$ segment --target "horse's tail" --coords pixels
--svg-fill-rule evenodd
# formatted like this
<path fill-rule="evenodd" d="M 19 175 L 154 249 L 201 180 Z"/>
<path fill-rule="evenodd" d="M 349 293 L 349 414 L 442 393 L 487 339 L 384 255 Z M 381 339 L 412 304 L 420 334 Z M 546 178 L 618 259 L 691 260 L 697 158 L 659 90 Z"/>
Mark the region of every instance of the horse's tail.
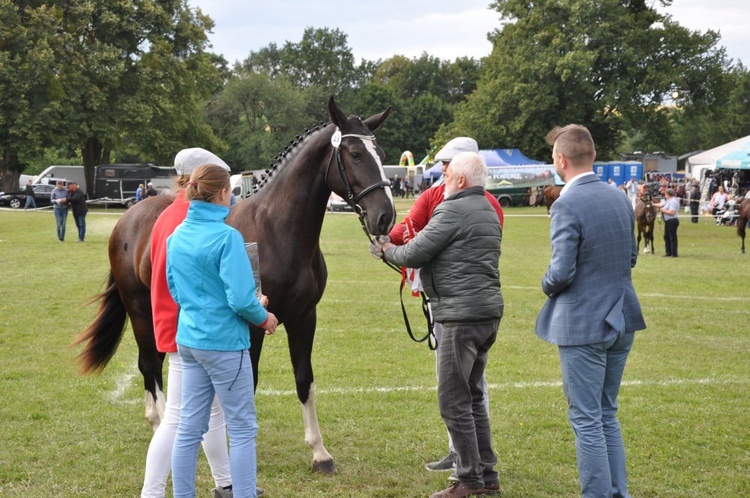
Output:
<path fill-rule="evenodd" d="M 121 298 L 113 275 L 110 270 L 106 289 L 92 298 L 88 304 L 101 301 L 98 313 L 93 322 L 74 340 L 73 345 L 85 343 L 85 348 L 77 355 L 82 374 L 103 370 L 115 353 L 123 334 L 127 319 L 127 313 Z"/>

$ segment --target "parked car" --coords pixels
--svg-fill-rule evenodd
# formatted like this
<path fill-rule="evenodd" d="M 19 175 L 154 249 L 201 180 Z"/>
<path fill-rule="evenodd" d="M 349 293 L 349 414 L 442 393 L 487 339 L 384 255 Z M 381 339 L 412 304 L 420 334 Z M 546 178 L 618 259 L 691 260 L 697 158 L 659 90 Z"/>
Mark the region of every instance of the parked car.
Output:
<path fill-rule="evenodd" d="M 328 209 L 333 212 L 353 212 L 354 210 L 345 200 L 338 195 L 332 192 L 329 198 L 328 205 Z"/>
<path fill-rule="evenodd" d="M 51 192 L 55 189 L 55 185 L 38 184 L 33 185 L 35 202 L 37 207 L 51 206 Z M 11 192 L 0 195 L 0 206 L 8 206 L 15 209 L 22 208 L 25 206 L 26 196 L 25 192 Z"/>

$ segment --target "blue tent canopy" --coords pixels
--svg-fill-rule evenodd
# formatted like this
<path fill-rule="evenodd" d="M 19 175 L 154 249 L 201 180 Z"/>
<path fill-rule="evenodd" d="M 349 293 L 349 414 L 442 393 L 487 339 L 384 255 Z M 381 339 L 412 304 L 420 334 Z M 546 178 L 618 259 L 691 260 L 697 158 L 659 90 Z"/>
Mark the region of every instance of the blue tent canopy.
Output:
<path fill-rule="evenodd" d="M 544 164 L 544 162 L 532 160 L 521 153 L 519 149 L 491 149 L 489 150 L 479 150 L 479 153 L 484 157 L 488 167 L 521 165 Z M 423 178 L 439 179 L 442 175 L 442 163 L 438 162 L 423 173 Z"/>
<path fill-rule="evenodd" d="M 493 150 L 480 150 L 479 152 L 484 158 L 486 162 L 488 167 L 497 166 L 505 166 L 513 164 L 506 161 L 498 152 L 501 149 L 497 149 Z"/>
<path fill-rule="evenodd" d="M 440 178 L 442 175 L 442 162 L 438 162 L 434 165 L 423 172 L 423 178 L 430 178 L 434 180 Z"/>
<path fill-rule="evenodd" d="M 488 166 L 498 166 L 506 164 L 511 165 L 542 164 L 544 164 L 544 162 L 533 160 L 524 155 L 519 149 L 500 149 L 486 150 L 480 150 L 480 154 L 484 155 Z M 496 164 L 490 164 L 491 159 L 493 161 L 502 161 Z"/>
<path fill-rule="evenodd" d="M 733 169 L 750 169 L 750 142 L 742 148 L 734 151 L 716 160 L 716 168 Z"/>

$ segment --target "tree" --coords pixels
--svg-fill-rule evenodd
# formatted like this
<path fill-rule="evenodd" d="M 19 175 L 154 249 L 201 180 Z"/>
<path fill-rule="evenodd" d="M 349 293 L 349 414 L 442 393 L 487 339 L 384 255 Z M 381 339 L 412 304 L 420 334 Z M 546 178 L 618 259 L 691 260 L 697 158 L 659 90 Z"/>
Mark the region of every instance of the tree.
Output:
<path fill-rule="evenodd" d="M 163 0 L 155 2 L 104 0 L 93 2 L 82 0 L 69 0 L 62 10 L 62 32 L 58 33 L 66 49 L 57 55 L 62 60 L 67 123 L 72 137 L 80 146 L 88 183 L 93 185 L 93 167 L 98 164 L 109 162 L 113 150 L 128 143 L 149 160 L 170 164 L 176 151 L 186 146 L 218 147 L 219 143 L 211 131 L 201 120 L 202 104 L 220 85 L 217 59 L 204 51 L 207 44 L 206 32 L 212 28 L 213 22 L 198 10 L 192 11 L 184 1 Z"/>
<path fill-rule="evenodd" d="M 295 87 L 285 78 L 281 76 L 274 77 L 264 74 L 243 72 L 229 80 L 223 90 L 207 109 L 207 119 L 218 135 L 229 146 L 222 157 L 236 171 L 266 168 L 295 135 L 303 134 L 304 129 L 315 122 L 315 118 L 304 112 L 306 98 L 302 90 Z"/>
<path fill-rule="evenodd" d="M 60 104 L 62 84 L 59 75 L 61 68 L 56 55 L 59 50 L 59 39 L 55 36 L 59 29 L 56 9 L 31 2 L 12 2 L 8 0 L 0 0 L 0 174 L 5 190 L 17 190 L 19 176 L 29 162 L 42 151 L 44 147 L 57 141 L 62 131 L 61 122 L 62 110 Z"/>
<path fill-rule="evenodd" d="M 476 91 L 457 109 L 453 130 L 476 137 L 482 147 L 519 147 L 534 158 L 547 160 L 549 152 L 543 138 L 552 126 L 576 122 L 589 127 L 597 144 L 598 156 L 602 159 L 612 156 L 630 129 L 652 134 L 663 129 L 669 120 L 663 109 L 676 85 L 687 89 L 695 102 L 709 98 L 712 89 L 703 85 L 727 66 L 724 50 L 715 47 L 719 35 L 710 31 L 703 34 L 685 29 L 641 1 L 602 0 L 598 2 L 543 0 L 531 3 L 523 0 L 498 0 L 491 5 L 507 23 L 492 34 L 493 52 L 486 60 Z"/>

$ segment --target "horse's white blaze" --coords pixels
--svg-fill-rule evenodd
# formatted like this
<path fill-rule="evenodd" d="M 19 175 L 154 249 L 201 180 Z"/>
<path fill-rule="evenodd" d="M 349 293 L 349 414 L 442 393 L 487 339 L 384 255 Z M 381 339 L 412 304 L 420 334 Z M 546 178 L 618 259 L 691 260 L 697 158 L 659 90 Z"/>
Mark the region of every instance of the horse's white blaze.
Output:
<path fill-rule="evenodd" d="M 324 446 L 316 411 L 315 404 L 315 386 L 313 382 L 310 386 L 308 399 L 306 403 L 302 404 L 302 408 L 305 431 L 305 440 L 307 444 L 311 449 L 313 453 L 313 462 L 331 461 L 333 459 Z"/>
<path fill-rule="evenodd" d="M 384 170 L 383 165 L 377 153 L 376 147 L 374 141 L 370 140 L 363 140 L 366 149 L 370 154 L 373 158 L 378 166 L 381 176 L 381 181 L 389 181 L 386 177 Z M 393 198 L 391 188 L 387 187 L 385 190 L 390 201 L 393 205 Z"/>

